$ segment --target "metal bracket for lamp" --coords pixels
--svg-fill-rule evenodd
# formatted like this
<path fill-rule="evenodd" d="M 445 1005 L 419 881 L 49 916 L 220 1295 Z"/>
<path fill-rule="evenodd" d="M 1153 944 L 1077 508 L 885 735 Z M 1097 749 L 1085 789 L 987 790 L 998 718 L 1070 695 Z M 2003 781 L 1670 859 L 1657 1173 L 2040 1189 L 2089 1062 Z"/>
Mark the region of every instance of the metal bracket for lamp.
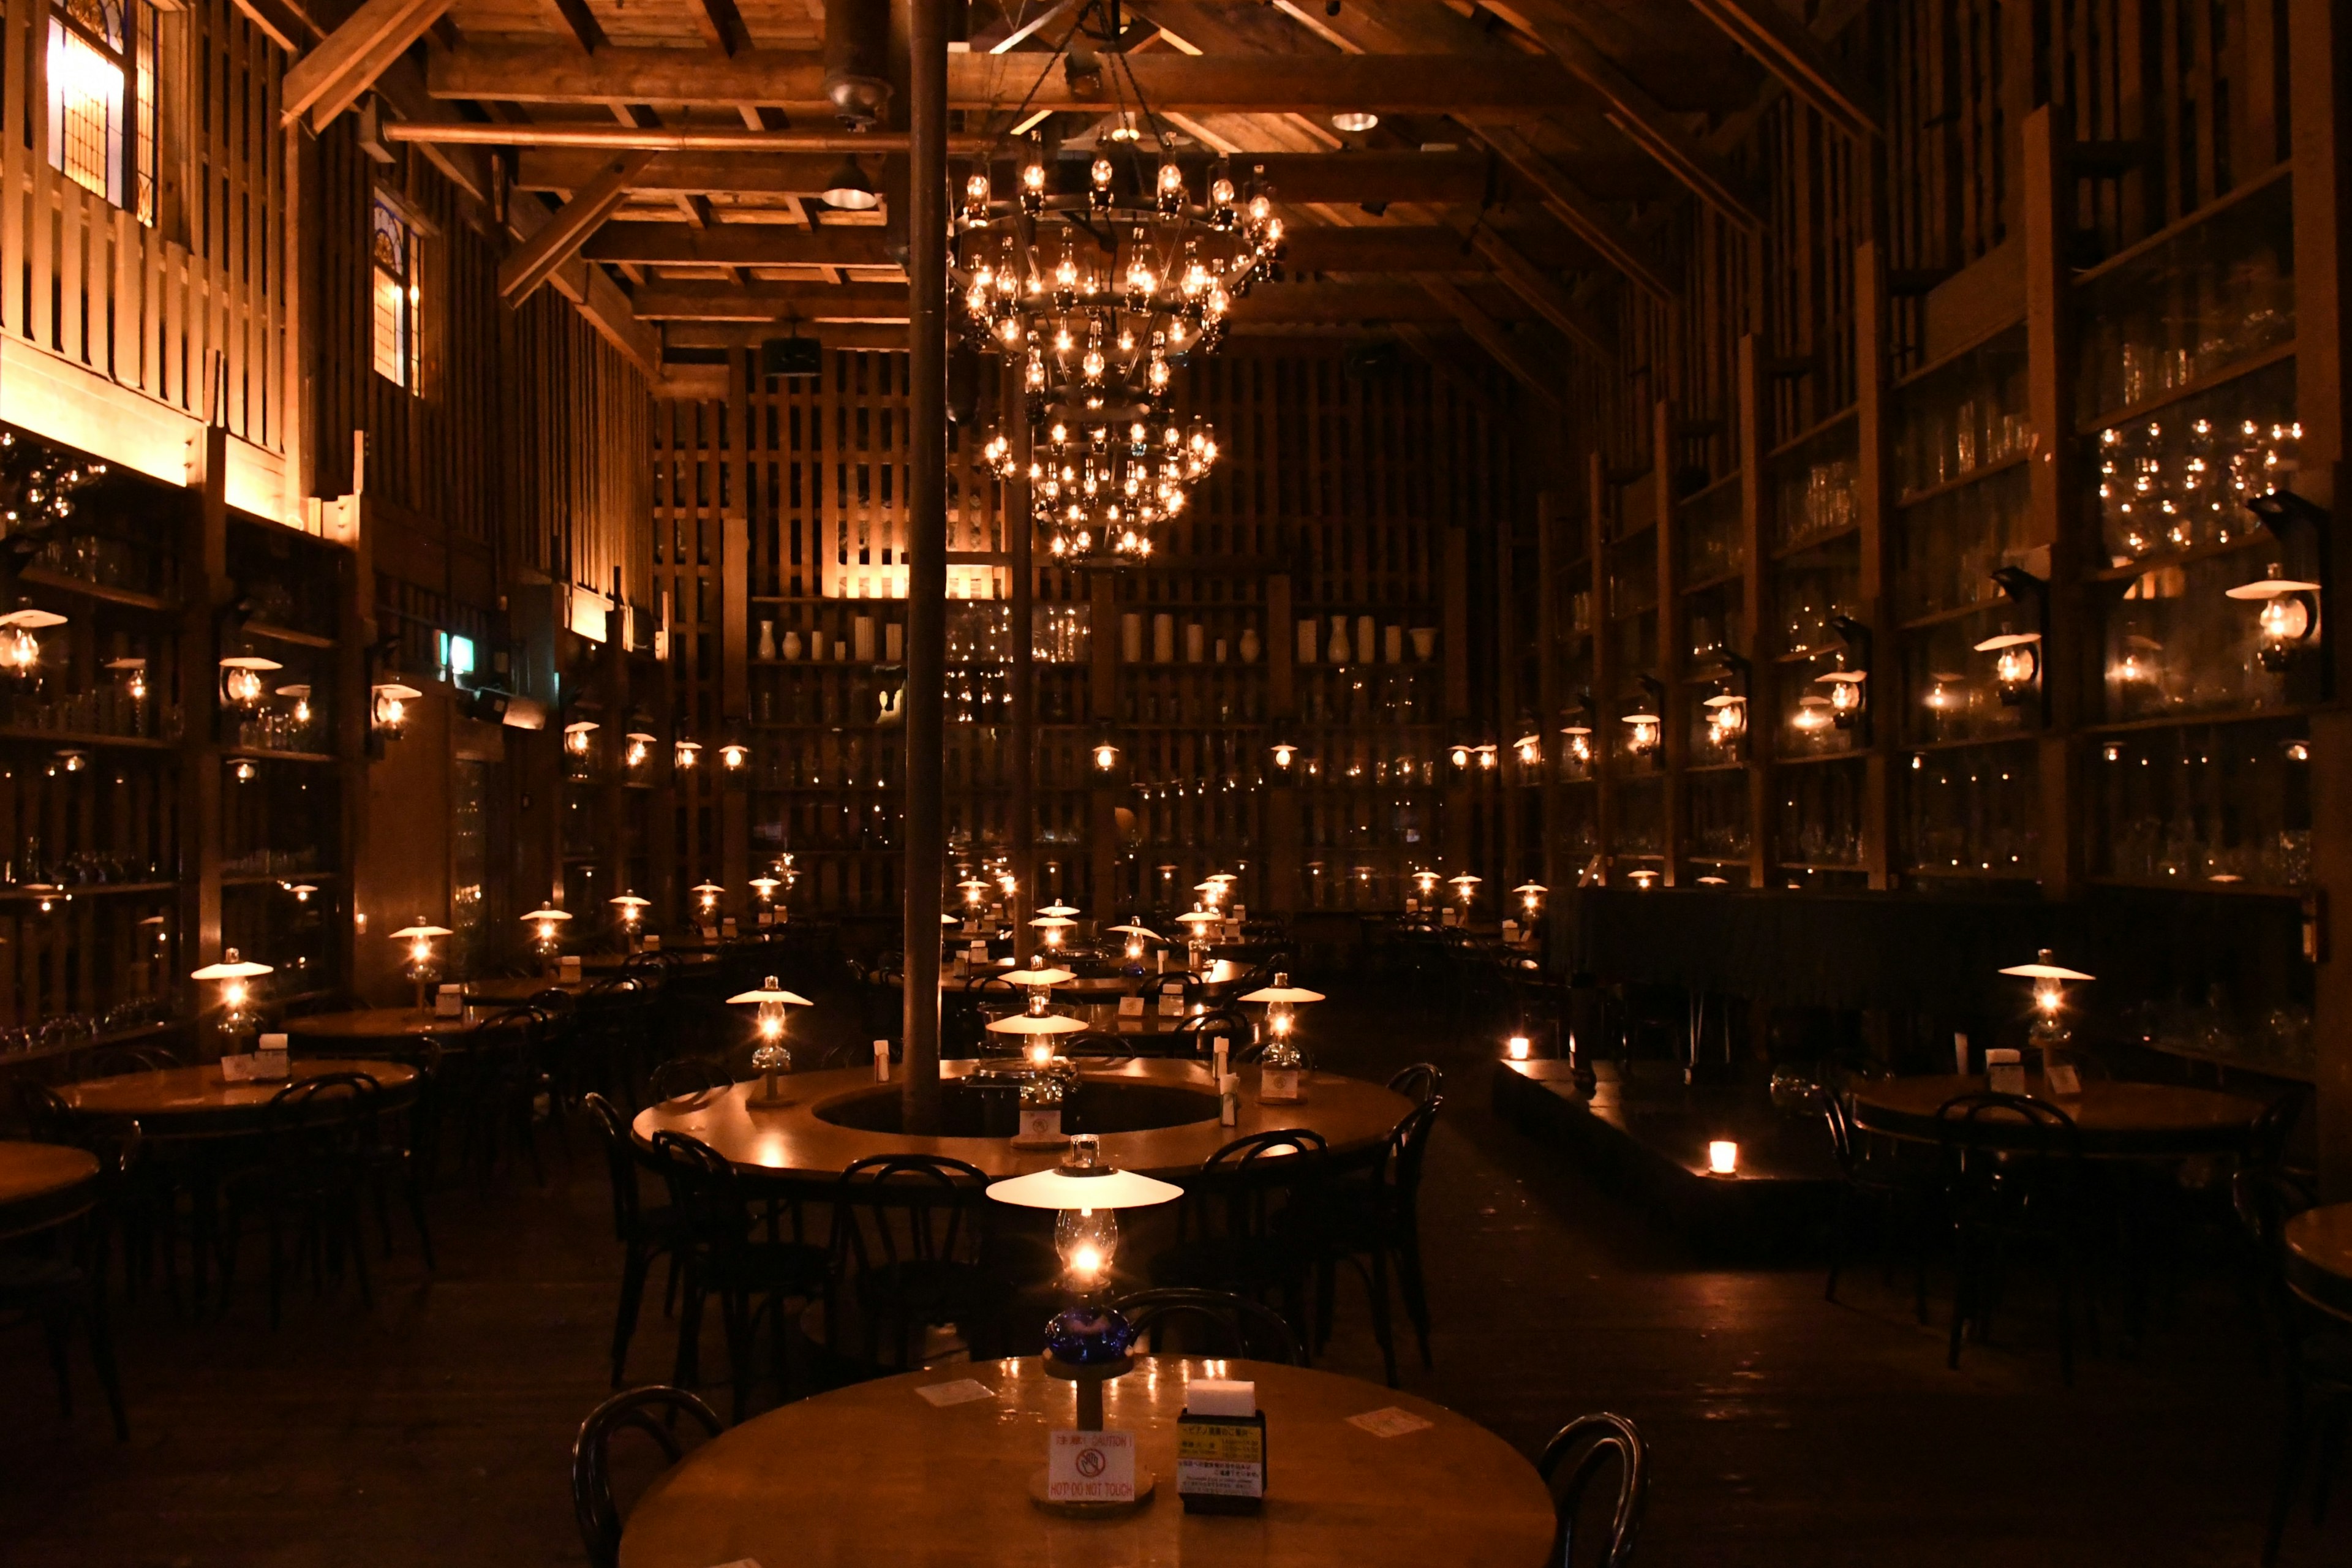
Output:
<path fill-rule="evenodd" d="M 2259 656 L 2264 668 L 2282 674 L 2306 664 L 2322 645 L 2322 597 L 2331 584 L 2330 512 L 2292 490 L 2278 489 L 2246 501 L 2246 508 L 2261 520 L 2283 547 L 2290 543 L 2290 533 L 2308 534 L 2313 578 L 2281 591 L 2302 606 L 2305 626 L 2292 641 L 2275 649 L 2265 646 Z M 2322 700 L 2333 693 L 2332 659 L 2318 659 L 2318 690 L 2307 695 Z M 2232 598 L 2277 597 L 2283 595 L 2258 595 L 2259 583 L 2227 591 Z M 2273 565 L 2271 576 L 2280 577 L 2283 568 Z"/>
<path fill-rule="evenodd" d="M 1850 710 L 1833 716 L 1835 726 L 1853 731 L 1859 745 L 1866 749 L 1872 742 L 1872 702 L 1869 688 L 1873 661 L 1873 634 L 1871 628 L 1850 616 L 1841 615 L 1831 617 L 1829 625 L 1838 633 L 1844 645 L 1841 671 L 1854 678 L 1849 683 L 1859 699 Z"/>
<path fill-rule="evenodd" d="M 1752 722 L 1753 668 L 1751 659 L 1727 650 L 1717 655 L 1722 668 L 1717 691 L 1702 704 L 1718 714 L 1709 721 L 1717 744 L 1728 752 L 1732 760 L 1743 761 L 1747 758 Z"/>

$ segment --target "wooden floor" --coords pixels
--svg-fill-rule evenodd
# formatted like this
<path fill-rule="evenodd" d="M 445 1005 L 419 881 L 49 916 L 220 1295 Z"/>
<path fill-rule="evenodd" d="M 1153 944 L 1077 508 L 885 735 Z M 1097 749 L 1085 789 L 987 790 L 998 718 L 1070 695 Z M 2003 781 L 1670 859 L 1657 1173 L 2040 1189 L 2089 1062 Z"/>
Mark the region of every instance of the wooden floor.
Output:
<path fill-rule="evenodd" d="M 2252 1563 L 2274 1456 L 2277 1401 L 2229 1291 L 2193 1284 L 2137 1353 L 2086 1356 L 2075 1388 L 2062 1388 L 2044 1313 L 2021 1300 L 1998 1348 L 1971 1348 L 1957 1373 L 1945 1370 L 1941 1333 L 1912 1321 L 1906 1294 L 1864 1269 L 1833 1307 L 1815 1267 L 1731 1272 L 1696 1268 L 1617 1202 L 1486 1112 L 1483 1040 L 1440 1050 L 1386 1016 L 1349 1018 L 1332 1008 L 1317 1024 L 1333 1067 L 1374 1074 L 1422 1055 L 1449 1058 L 1450 1091 L 1423 1198 L 1437 1322 L 1434 1372 L 1409 1369 L 1407 1385 L 1470 1414 L 1530 1452 L 1568 1415 L 1604 1408 L 1633 1416 L 1655 1444 L 1655 1488 L 1639 1561 L 1654 1564 L 2145 1565 Z M 603 1170 L 583 1131 L 570 1165 L 551 1141 L 547 1187 L 510 1178 L 486 1202 L 454 1188 L 438 1198 L 439 1273 L 426 1275 L 407 1236 L 379 1270 L 373 1311 L 345 1294 L 294 1297 L 284 1330 L 269 1331 L 257 1279 L 243 1285 L 225 1323 L 182 1324 L 155 1299 L 130 1310 L 119 1323 L 133 1436 L 113 1443 L 82 1360 L 75 1417 L 58 1420 L 37 1332 L 0 1336 L 0 1562 L 16 1568 L 304 1568 L 368 1563 L 498 1568 L 583 1561 L 569 1512 L 566 1463 L 572 1426 L 601 1395 L 616 1269 Z M 2350 1502 L 2319 1532 L 2299 1517 L 2285 1561 L 2307 1564 L 2352 1563 Z M 1379 1376 L 1360 1297 L 1343 1296 L 1337 1369 Z M 653 1382 L 667 1369 L 667 1326 L 656 1314 L 640 1333 L 632 1372 Z"/>

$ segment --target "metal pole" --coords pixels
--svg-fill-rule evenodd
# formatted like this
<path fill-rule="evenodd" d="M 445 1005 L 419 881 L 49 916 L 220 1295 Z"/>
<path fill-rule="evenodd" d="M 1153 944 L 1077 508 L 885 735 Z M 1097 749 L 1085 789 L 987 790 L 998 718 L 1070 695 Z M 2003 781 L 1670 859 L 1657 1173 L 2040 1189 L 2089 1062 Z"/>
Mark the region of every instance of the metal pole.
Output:
<path fill-rule="evenodd" d="M 1035 934 L 1020 914 L 1041 906 L 1036 889 L 1034 837 L 1034 791 L 1036 726 L 1034 701 L 1032 543 L 1028 469 L 1032 453 L 1032 435 L 1019 387 L 1017 364 L 1008 357 L 1001 385 L 1003 414 L 1012 444 L 1015 472 L 1006 492 L 1006 542 L 1011 560 L 1013 761 L 1011 861 L 1019 893 L 1012 905 L 1014 914 L 1014 952 L 1024 969 L 1033 952 Z"/>
<path fill-rule="evenodd" d="M 941 915 L 944 848 L 942 783 L 945 589 L 946 344 L 946 0 L 913 0 L 909 19 L 910 174 L 908 198 L 911 486 L 908 538 L 903 966 L 904 1127 L 908 1132 L 934 1134 L 941 1124 L 940 1073 Z"/>

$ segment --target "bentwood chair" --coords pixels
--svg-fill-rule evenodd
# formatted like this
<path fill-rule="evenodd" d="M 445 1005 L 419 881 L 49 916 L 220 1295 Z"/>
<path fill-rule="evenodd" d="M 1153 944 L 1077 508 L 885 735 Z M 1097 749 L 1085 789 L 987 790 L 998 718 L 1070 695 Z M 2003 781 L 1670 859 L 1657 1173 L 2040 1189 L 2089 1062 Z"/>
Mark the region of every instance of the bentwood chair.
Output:
<path fill-rule="evenodd" d="M 100 1160 L 97 1198 L 89 1214 L 55 1232 L 47 1252 L 0 1249 L 0 1316 L 37 1320 L 44 1329 L 62 1415 L 70 1420 L 73 1405 L 67 1348 L 72 1326 L 79 1321 L 86 1330 L 93 1363 L 109 1406 L 118 1441 L 128 1441 L 127 1416 L 112 1348 L 107 1305 L 106 1272 L 110 1225 L 127 1194 L 132 1192 L 144 1142 L 136 1121 L 121 1124 L 103 1138 L 80 1140 Z"/>
<path fill-rule="evenodd" d="M 1230 1292 L 1183 1288 L 1160 1288 L 1134 1292 L 1111 1303 L 1128 1320 L 1139 1344 L 1149 1344 L 1151 1353 L 1200 1354 L 1305 1365 L 1295 1336 L 1279 1313 L 1254 1300 Z M 1181 1348 L 1165 1342 L 1172 1326 L 1182 1342 Z"/>
<path fill-rule="evenodd" d="M 1871 1143 L 1855 1125 L 1846 1096 L 1835 1086 L 1824 1086 L 1819 1096 L 1832 1150 L 1843 1180 L 1835 1194 L 1832 1230 L 1832 1257 L 1823 1297 L 1833 1303 L 1862 1211 L 1868 1210 L 1877 1229 L 1877 1240 L 1890 1277 L 1899 1237 L 1912 1255 L 1916 1317 L 1923 1323 L 1927 1320 L 1927 1265 L 1930 1229 L 1939 1199 L 1940 1184 L 1937 1168 L 1919 1161 L 1904 1159 L 1900 1152 Z"/>
<path fill-rule="evenodd" d="M 656 1133 L 651 1145 L 669 1188 L 676 1254 L 683 1263 L 675 1383 L 685 1388 L 698 1383 L 701 1318 L 706 1300 L 717 1297 L 728 1345 L 735 1417 L 741 1419 L 749 1401 L 753 1371 L 754 1334 L 761 1317 L 767 1318 L 779 1384 L 789 1394 L 791 1334 L 786 1303 L 818 1300 L 827 1290 L 827 1250 L 800 1237 L 796 1221 L 792 1237 L 758 1236 L 759 1220 L 740 1176 L 719 1152 L 690 1135 L 667 1131 Z"/>
<path fill-rule="evenodd" d="M 1580 1558 L 1592 1568 L 1617 1568 L 1630 1561 L 1645 1510 L 1647 1480 L 1647 1448 L 1634 1423 L 1615 1414 L 1601 1413 L 1572 1420 L 1549 1440 L 1537 1469 L 1553 1496 L 1558 1530 L 1548 1562 L 1551 1568 L 1578 1568 Z M 1584 1519 L 1591 1484 L 1614 1460 L 1618 1470 L 1617 1489 L 1601 1531 L 1587 1531 Z"/>
<path fill-rule="evenodd" d="M 1444 1071 L 1434 1064 L 1425 1061 L 1409 1065 L 1391 1075 L 1385 1084 L 1387 1089 L 1418 1104 L 1436 1099 L 1443 1093 Z"/>
<path fill-rule="evenodd" d="M 1356 1171 L 1337 1174 L 1324 1185 L 1320 1202 L 1302 1213 L 1301 1243 L 1314 1250 L 1318 1265 L 1315 1352 L 1321 1354 L 1328 1345 L 1335 1317 L 1338 1266 L 1343 1262 L 1354 1268 L 1365 1285 L 1375 1340 L 1381 1347 L 1388 1385 L 1397 1385 L 1396 1354 L 1391 1311 L 1391 1270 L 1403 1298 L 1424 1369 L 1431 1367 L 1430 1322 L 1418 1230 L 1418 1199 L 1428 1142 L 1444 1097 L 1435 1094 L 1406 1113 L 1390 1131 L 1375 1162 Z"/>
<path fill-rule="evenodd" d="M 671 1282 L 674 1292 L 679 1266 L 678 1226 L 676 1211 L 667 1205 L 647 1206 L 643 1203 L 640 1178 L 642 1166 L 626 1120 L 604 1095 L 591 1090 L 583 1100 L 604 1145 L 611 1184 L 615 1238 L 624 1247 L 624 1270 L 611 1352 L 613 1386 L 617 1390 L 624 1382 L 628 1348 L 640 1315 L 643 1296 L 654 1258 L 666 1252 L 669 1256 Z"/>
<path fill-rule="evenodd" d="M 2085 1242 L 2082 1210 L 2084 1185 L 2080 1136 L 2074 1120 L 2055 1105 L 2033 1097 L 1982 1092 L 1954 1097 L 1939 1107 L 1937 1121 L 1956 1260 L 1956 1288 L 1947 1364 L 1957 1369 L 1963 1340 L 1972 1328 L 1979 1342 L 1989 1342 L 1993 1313 L 2004 1289 L 2012 1255 L 2026 1250 L 2043 1252 L 2054 1264 L 2059 1292 L 2058 1336 L 2062 1377 L 2071 1386 L 2073 1375 L 2073 1317 L 2074 1298 L 2081 1290 Z M 2096 1330 L 2095 1306 L 2084 1296 L 2087 1324 Z"/>
<path fill-rule="evenodd" d="M 727 1089 L 735 1081 L 724 1063 L 715 1058 L 702 1056 L 686 1056 L 665 1061 L 654 1068 L 647 1081 L 646 1098 L 651 1104 Z"/>
<path fill-rule="evenodd" d="M 863 1331 L 862 1356 L 867 1363 L 906 1370 L 921 1363 L 919 1351 L 926 1330 L 954 1326 L 977 1358 L 994 1347 L 1016 1285 L 995 1254 L 984 1171 L 948 1156 L 871 1155 L 847 1165 L 835 1184 L 827 1331 L 834 1351 L 843 1349 L 839 1321 L 853 1299 Z"/>
<path fill-rule="evenodd" d="M 260 1166 L 238 1173 L 228 1183 L 229 1212 L 221 1257 L 222 1297 L 225 1308 L 233 1284 L 239 1240 L 247 1217 L 259 1215 L 268 1242 L 270 1322 L 273 1330 L 280 1326 L 283 1286 L 289 1261 L 287 1231 L 292 1229 L 291 1263 L 298 1268 L 307 1258 L 316 1288 L 348 1259 L 364 1305 L 373 1305 L 362 1229 L 362 1205 L 378 1146 L 379 1083 L 366 1073 L 336 1073 L 287 1085 L 263 1108 L 262 1134 L 265 1157 Z"/>
<path fill-rule="evenodd" d="M 2236 1211 L 2252 1248 L 2263 1261 L 2259 1292 L 2267 1339 L 2282 1356 L 2285 1405 L 2281 1456 L 2261 1560 L 2265 1568 L 2278 1560 L 2289 1520 L 2316 1439 L 2319 1452 L 2311 1479 L 2314 1523 L 2323 1522 L 2333 1472 L 2341 1463 L 2347 1429 L 2352 1426 L 2352 1323 L 2305 1302 L 2287 1286 L 2284 1232 L 2288 1220 L 2315 1205 L 2314 1194 L 2296 1178 L 2277 1170 L 2242 1170 L 2231 1183 Z"/>
<path fill-rule="evenodd" d="M 1185 1184 L 1187 1194 L 1178 1205 L 1175 1244 L 1150 1259 L 1145 1271 L 1153 1285 L 1227 1290 L 1261 1300 L 1279 1295 L 1284 1316 L 1300 1340 L 1307 1275 L 1318 1244 L 1313 1221 L 1322 1214 L 1328 1147 L 1322 1135 L 1307 1129 L 1270 1130 L 1234 1140 L 1214 1152 Z"/>
<path fill-rule="evenodd" d="M 722 1426 L 715 1413 L 695 1394 L 671 1386 L 648 1386 L 614 1394 L 599 1405 L 581 1425 L 572 1453 L 572 1485 L 576 1518 L 591 1568 L 617 1568 L 624 1520 L 614 1494 L 612 1452 L 613 1440 L 624 1431 L 637 1432 L 661 1450 L 664 1468 L 677 1462 L 686 1451 L 678 1428 L 681 1415 L 700 1427 L 705 1439 L 717 1436 Z"/>

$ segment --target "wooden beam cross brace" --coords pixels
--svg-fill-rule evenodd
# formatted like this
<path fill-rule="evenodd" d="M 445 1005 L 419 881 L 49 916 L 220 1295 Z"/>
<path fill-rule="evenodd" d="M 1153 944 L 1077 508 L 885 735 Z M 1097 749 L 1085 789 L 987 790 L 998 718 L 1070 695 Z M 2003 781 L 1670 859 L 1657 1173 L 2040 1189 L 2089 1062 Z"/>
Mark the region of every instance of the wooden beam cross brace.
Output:
<path fill-rule="evenodd" d="M 500 264 L 499 280 L 500 298 L 510 304 L 519 303 L 564 263 L 574 258 L 582 243 L 625 202 L 632 184 L 656 154 L 636 151 L 614 157 L 596 178 L 576 191 L 570 201 Z"/>
<path fill-rule="evenodd" d="M 1558 413 L 1563 409 L 1562 398 L 1544 375 L 1526 360 L 1519 346 L 1500 324 L 1484 311 L 1452 282 L 1425 275 L 1420 280 L 1430 296 L 1452 313 L 1465 331 L 1517 380 Z"/>
<path fill-rule="evenodd" d="M 309 111 L 314 129 L 322 130 L 350 106 L 443 15 L 451 0 L 366 0 L 352 16 L 287 70 L 281 87 L 282 121 L 289 125 Z"/>

